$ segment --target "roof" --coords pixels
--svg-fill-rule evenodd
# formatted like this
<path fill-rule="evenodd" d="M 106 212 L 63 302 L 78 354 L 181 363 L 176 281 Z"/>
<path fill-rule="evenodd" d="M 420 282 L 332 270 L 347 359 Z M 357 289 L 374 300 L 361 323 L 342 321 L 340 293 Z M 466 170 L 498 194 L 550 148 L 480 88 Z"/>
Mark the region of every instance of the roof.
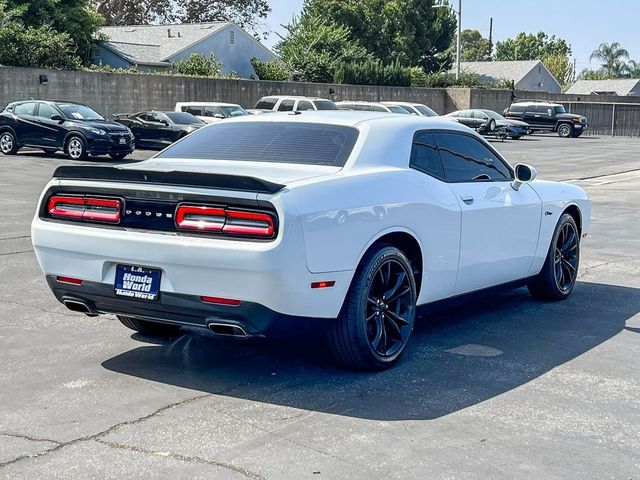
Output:
<path fill-rule="evenodd" d="M 161 25 L 147 25 L 113 26 L 101 28 L 99 33 L 109 38 L 101 43 L 107 48 L 121 54 L 133 63 L 142 64 L 166 64 L 174 55 L 212 35 L 231 24 L 231 22 L 213 22 L 209 23 Z"/>
<path fill-rule="evenodd" d="M 609 79 L 607 80 L 578 80 L 570 87 L 566 93 L 571 94 L 580 94 L 584 95 L 597 94 L 609 94 L 623 96 L 635 95 L 640 94 L 640 79 Z"/>
<path fill-rule="evenodd" d="M 513 81 L 517 83 L 523 79 L 527 74 L 538 67 L 538 65 L 543 65 L 540 60 L 528 60 L 524 61 L 500 61 L 478 62 L 461 62 L 461 69 L 469 72 L 474 73 L 487 80 L 499 81 L 504 80 Z"/>

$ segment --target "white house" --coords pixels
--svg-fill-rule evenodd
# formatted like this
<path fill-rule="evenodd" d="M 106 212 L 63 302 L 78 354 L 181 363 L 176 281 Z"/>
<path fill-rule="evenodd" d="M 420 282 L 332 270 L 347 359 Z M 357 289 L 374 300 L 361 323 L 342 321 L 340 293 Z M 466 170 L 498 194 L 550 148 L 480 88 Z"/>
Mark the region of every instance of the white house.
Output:
<path fill-rule="evenodd" d="M 566 93 L 570 94 L 589 95 L 607 95 L 630 96 L 635 96 L 640 95 L 640 79 L 609 79 L 607 80 L 578 80 L 570 87 Z"/>
<path fill-rule="evenodd" d="M 528 61 L 500 61 L 478 62 L 461 62 L 461 69 L 478 75 L 483 79 L 489 81 L 498 82 L 504 80 L 513 82 L 516 90 L 535 91 L 551 93 L 562 93 L 562 86 L 540 60 L 530 60 Z"/>
<path fill-rule="evenodd" d="M 206 56 L 213 54 L 223 65 L 222 73 L 228 74 L 234 71 L 239 77 L 250 78 L 255 72 L 249 61 L 254 57 L 264 61 L 276 59 L 276 55 L 263 45 L 251 35 L 231 22 L 213 22 L 211 23 L 162 25 L 139 25 L 103 27 L 99 32 L 107 39 L 98 41 L 92 56 L 92 63 L 100 65 L 107 65 L 117 68 L 127 68 L 134 67 L 144 72 L 169 70 L 174 62 L 188 58 L 193 52 Z"/>

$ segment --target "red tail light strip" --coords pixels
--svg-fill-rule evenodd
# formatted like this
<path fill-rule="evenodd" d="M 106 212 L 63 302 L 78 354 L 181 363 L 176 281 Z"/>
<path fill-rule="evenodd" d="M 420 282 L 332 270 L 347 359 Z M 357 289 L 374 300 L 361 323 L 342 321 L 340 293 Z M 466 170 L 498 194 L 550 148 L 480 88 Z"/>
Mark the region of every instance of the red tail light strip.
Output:
<path fill-rule="evenodd" d="M 275 229 L 273 217 L 266 213 L 232 210 L 215 207 L 192 205 L 181 205 L 177 208 L 175 217 L 176 225 L 179 229 L 203 231 L 215 231 L 227 234 L 269 238 L 273 236 Z"/>
<path fill-rule="evenodd" d="M 48 213 L 55 218 L 67 218 L 79 220 L 95 221 L 111 223 L 119 223 L 121 212 L 121 203 L 119 199 L 111 199 L 74 196 L 54 195 L 49 200 L 47 206 Z"/>
<path fill-rule="evenodd" d="M 202 296 L 201 299 L 202 302 L 207 303 L 223 305 L 232 306 L 238 306 L 242 303 L 238 300 L 230 299 L 218 297 Z"/>
<path fill-rule="evenodd" d="M 82 281 L 84 280 L 71 277 L 63 276 L 57 276 L 56 278 L 57 282 L 62 283 L 76 285 L 80 285 L 84 282 Z"/>

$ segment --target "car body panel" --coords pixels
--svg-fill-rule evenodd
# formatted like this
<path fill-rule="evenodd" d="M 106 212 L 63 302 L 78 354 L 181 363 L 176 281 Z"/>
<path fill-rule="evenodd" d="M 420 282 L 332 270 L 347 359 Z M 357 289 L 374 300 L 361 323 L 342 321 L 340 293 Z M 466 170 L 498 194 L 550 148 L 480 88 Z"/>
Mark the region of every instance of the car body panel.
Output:
<path fill-rule="evenodd" d="M 171 149 L 148 160 L 118 168 L 130 170 L 182 171 L 254 177 L 285 185 L 273 194 L 178 185 L 135 184 L 104 181 L 53 179 L 47 188 L 128 196 L 127 190 L 144 199 L 178 198 L 195 195 L 204 204 L 271 207 L 278 218 L 278 235 L 268 242 L 202 236 L 196 234 L 149 231 L 63 222 L 42 217 L 38 211 L 32 225 L 32 239 L 39 263 L 47 276 L 65 275 L 105 285 L 113 284 L 117 264 L 150 266 L 162 270 L 161 292 L 230 298 L 263 306 L 279 314 L 310 318 L 335 318 L 341 309 L 355 271 L 369 248 L 387 234 L 402 233 L 412 237 L 419 246 L 423 266 L 418 303 L 423 304 L 471 291 L 536 275 L 543 264 L 557 220 L 564 209 L 574 206 L 582 210 L 584 232 L 588 231 L 589 199 L 578 186 L 536 180 L 515 190 L 509 181 L 447 183 L 408 166 L 416 131 L 443 131 L 467 135 L 490 147 L 480 136 L 449 120 L 403 115 L 356 112 L 308 112 L 298 115 L 278 114 L 225 120 L 249 127 L 252 122 L 303 123 L 351 126 L 359 131 L 358 138 L 343 168 L 310 165 L 170 158 Z M 332 288 L 311 288 L 312 281 L 335 281 Z M 220 124 L 203 127 L 196 135 L 203 135 Z M 465 203 L 462 197 L 474 196 L 473 206 Z"/>

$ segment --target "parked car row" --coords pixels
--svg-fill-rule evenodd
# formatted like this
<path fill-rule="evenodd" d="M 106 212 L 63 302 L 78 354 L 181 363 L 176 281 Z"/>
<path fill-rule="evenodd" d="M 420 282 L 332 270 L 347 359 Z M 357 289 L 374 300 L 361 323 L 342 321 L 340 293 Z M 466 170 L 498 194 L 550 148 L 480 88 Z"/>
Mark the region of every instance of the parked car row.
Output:
<path fill-rule="evenodd" d="M 173 111 L 146 110 L 141 112 L 114 114 L 114 121 L 110 121 L 88 106 L 73 102 L 28 100 L 9 103 L 0 114 L 0 151 L 4 154 L 15 154 L 22 147 L 40 148 L 48 155 L 61 151 L 73 160 L 82 160 L 89 156 L 108 155 L 115 159 L 122 159 L 136 148 L 163 148 L 208 124 L 248 115 L 276 112 L 294 112 L 326 110 L 342 110 L 380 112 L 431 117 L 439 115 L 432 109 L 421 103 L 393 101 L 374 102 L 345 100 L 337 103 L 325 98 L 294 96 L 265 96 L 257 102 L 254 109 L 246 110 L 238 104 L 218 102 L 178 102 Z M 470 109 L 453 112 L 445 116 L 484 134 L 515 139 L 537 131 L 552 131 L 565 138 L 579 136 L 589 127 L 585 116 L 567 113 L 561 104 L 535 101 L 515 102 L 505 110 L 504 116 L 487 109 Z"/>

